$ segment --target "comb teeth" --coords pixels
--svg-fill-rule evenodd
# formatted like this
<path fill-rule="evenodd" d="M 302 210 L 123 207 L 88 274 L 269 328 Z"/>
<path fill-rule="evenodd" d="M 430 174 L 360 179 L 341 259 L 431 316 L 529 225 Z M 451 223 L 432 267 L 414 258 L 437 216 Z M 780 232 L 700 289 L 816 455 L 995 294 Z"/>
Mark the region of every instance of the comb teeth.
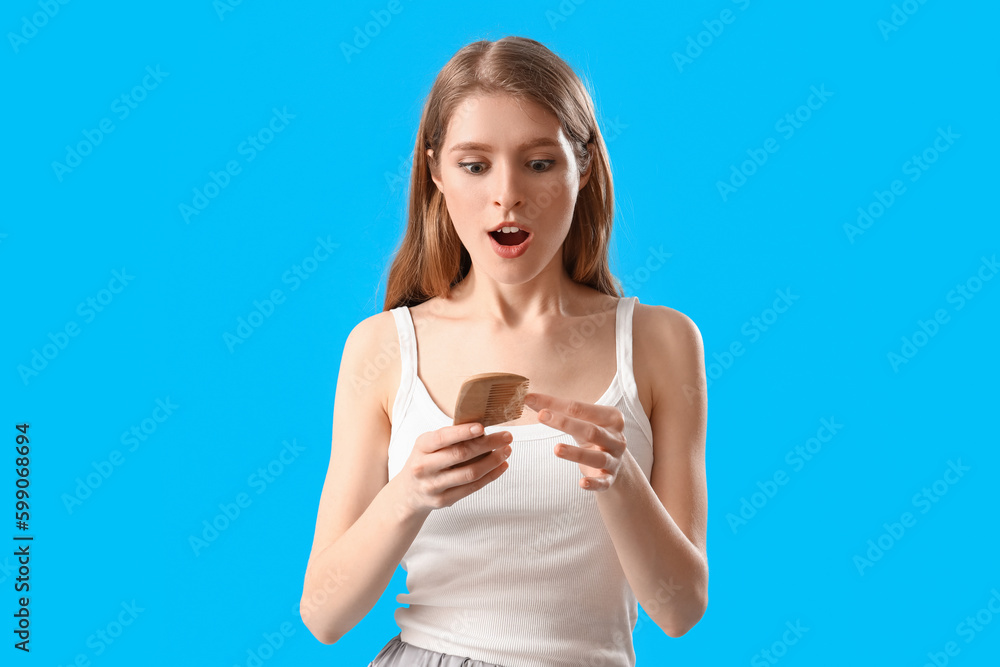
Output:
<path fill-rule="evenodd" d="M 528 381 L 516 383 L 495 383 L 491 388 L 486 403 L 486 420 L 500 423 L 520 418 L 523 413 L 523 400 L 528 388 Z"/>
<path fill-rule="evenodd" d="M 479 373 L 467 378 L 460 388 L 456 403 L 454 423 L 481 422 L 483 426 L 488 426 L 514 420 L 521 416 L 523 409 L 523 400 L 528 391 L 529 379 L 521 375 L 501 372 Z"/>

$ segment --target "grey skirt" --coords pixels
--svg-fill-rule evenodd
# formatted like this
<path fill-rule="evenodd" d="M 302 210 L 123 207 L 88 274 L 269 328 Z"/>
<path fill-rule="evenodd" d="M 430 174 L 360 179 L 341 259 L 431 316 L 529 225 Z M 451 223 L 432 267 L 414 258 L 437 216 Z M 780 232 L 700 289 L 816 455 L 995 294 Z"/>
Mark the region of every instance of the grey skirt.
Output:
<path fill-rule="evenodd" d="M 391 639 L 381 650 L 368 667 L 503 667 L 503 666 L 463 657 L 451 655 L 420 648 L 402 641 L 399 634 Z"/>

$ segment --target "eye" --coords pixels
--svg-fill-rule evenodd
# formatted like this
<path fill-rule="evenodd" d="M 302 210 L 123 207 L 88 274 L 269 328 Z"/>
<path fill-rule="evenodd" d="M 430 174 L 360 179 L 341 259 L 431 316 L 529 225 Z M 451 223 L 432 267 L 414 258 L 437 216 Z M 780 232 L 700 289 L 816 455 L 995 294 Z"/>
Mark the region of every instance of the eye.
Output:
<path fill-rule="evenodd" d="M 476 175 L 481 174 L 485 170 L 484 163 L 480 162 L 459 162 L 458 166 L 466 170 L 468 173 Z M 484 168 L 478 171 L 471 171 L 466 167 L 470 167 L 474 167 L 478 166 Z"/>
<path fill-rule="evenodd" d="M 556 162 L 554 159 L 539 159 L 529 161 L 530 169 L 532 172 L 541 173 L 548 171 L 550 166 Z M 485 172 L 486 168 L 485 163 L 479 162 L 459 162 L 458 166 L 465 170 L 470 174 L 475 175 L 479 175 Z"/>

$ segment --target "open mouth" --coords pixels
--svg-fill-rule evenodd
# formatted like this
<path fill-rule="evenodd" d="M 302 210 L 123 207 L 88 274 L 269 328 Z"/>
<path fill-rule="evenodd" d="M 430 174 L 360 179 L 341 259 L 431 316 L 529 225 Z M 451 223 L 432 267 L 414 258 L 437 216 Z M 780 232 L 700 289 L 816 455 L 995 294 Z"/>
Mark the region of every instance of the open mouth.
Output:
<path fill-rule="evenodd" d="M 508 246 L 517 246 L 524 242 L 529 236 L 528 232 L 521 230 L 516 231 L 518 232 L 508 233 L 502 231 L 488 232 L 495 241 L 501 245 Z"/>

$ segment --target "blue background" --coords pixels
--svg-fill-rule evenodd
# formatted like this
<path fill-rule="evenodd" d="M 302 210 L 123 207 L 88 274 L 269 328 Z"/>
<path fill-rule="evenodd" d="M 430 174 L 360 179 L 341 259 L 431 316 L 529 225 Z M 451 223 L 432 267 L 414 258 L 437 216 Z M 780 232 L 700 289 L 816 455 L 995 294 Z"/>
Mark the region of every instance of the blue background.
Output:
<path fill-rule="evenodd" d="M 68 666 L 80 655 L 100 666 L 150 664 L 245 665 L 269 633 L 290 632 L 265 665 L 365 665 L 397 630 L 391 615 L 405 583 L 401 569 L 368 617 L 333 647 L 313 639 L 297 609 L 329 450 L 335 386 L 343 343 L 355 323 L 381 309 L 388 264 L 404 229 L 407 172 L 422 103 L 438 70 L 464 43 L 514 34 L 538 39 L 573 65 L 593 92 L 614 169 L 617 211 L 612 270 L 643 303 L 668 305 L 689 315 L 702 329 L 710 380 L 708 440 L 710 603 L 705 617 L 685 637 L 670 640 L 644 614 L 634 635 L 639 664 L 767 664 L 765 649 L 784 665 L 921 665 L 955 641 L 954 665 L 994 665 L 1000 652 L 1000 617 L 963 633 L 961 623 L 985 609 L 1000 582 L 997 566 L 997 333 L 1000 280 L 975 281 L 1000 248 L 996 222 L 998 5 L 980 2 L 897 3 L 687 2 L 665 7 L 625 2 L 410 3 L 348 60 L 340 47 L 388 3 L 244 2 L 221 11 L 212 2 L 59 4 L 12 0 L 1 11 L 4 143 L 0 260 L 5 298 L 2 334 L 3 532 L 13 536 L 14 424 L 31 423 L 31 656 L 12 649 L 13 556 L 0 557 L 0 587 L 8 658 Z M 223 338 L 276 288 L 286 297 L 246 341 L 230 349 Z M 188 541 L 242 492 L 252 500 L 198 555 Z M 179 211 L 231 160 L 241 170 L 189 221 Z M 898 178 L 906 189 L 859 235 L 844 230 Z M 779 148 L 725 198 L 718 187 L 771 137 Z M 796 467 L 786 455 L 816 436 L 824 418 L 843 425 L 810 460 Z M 68 172 L 53 168 L 104 119 L 115 127 Z M 251 160 L 240 144 L 270 124 L 276 109 L 295 116 Z M 298 285 L 287 277 L 328 235 L 340 246 Z M 940 308 L 948 318 L 903 364 L 889 362 Z M 117 450 L 120 464 L 76 505 L 64 500 Z M 288 441 L 303 449 L 266 484 L 251 476 L 277 458 Z M 134 601 L 136 618 L 110 646 L 94 641 Z M 142 84 L 148 68 L 161 71 L 125 118 L 120 98 Z M 131 452 L 120 438 L 143 421 L 156 428 Z M 935 161 L 913 181 L 906 164 L 926 150 Z M 782 314 L 768 313 L 780 289 L 799 297 Z M 915 519 L 898 540 L 886 532 L 906 511 Z M 159 398 L 177 406 L 162 423 L 151 421 Z M 133 276 L 119 293 L 104 292 L 116 271 Z M 939 156 L 932 150 L 939 130 L 958 135 Z M 49 358 L 36 374 L 21 375 L 48 343 Z M 886 548 L 867 568 L 857 563 L 880 539 Z M 790 136 L 776 123 L 796 112 L 802 121 Z M 743 524 L 734 524 L 744 500 L 759 505 Z M 809 630 L 792 645 L 784 631 L 796 622 Z M 672 254 L 659 269 L 646 269 L 654 250 Z M 806 108 L 813 86 L 832 95 Z M 951 460 L 969 469 L 944 482 Z M 111 296 L 98 313 L 78 304 Z M 959 307 L 958 285 L 975 294 Z M 761 491 L 781 471 L 787 483 Z M 936 501 L 914 502 L 926 487 Z M 78 335 L 59 338 L 71 322 Z M 725 357 L 735 341 L 744 353 Z"/>

